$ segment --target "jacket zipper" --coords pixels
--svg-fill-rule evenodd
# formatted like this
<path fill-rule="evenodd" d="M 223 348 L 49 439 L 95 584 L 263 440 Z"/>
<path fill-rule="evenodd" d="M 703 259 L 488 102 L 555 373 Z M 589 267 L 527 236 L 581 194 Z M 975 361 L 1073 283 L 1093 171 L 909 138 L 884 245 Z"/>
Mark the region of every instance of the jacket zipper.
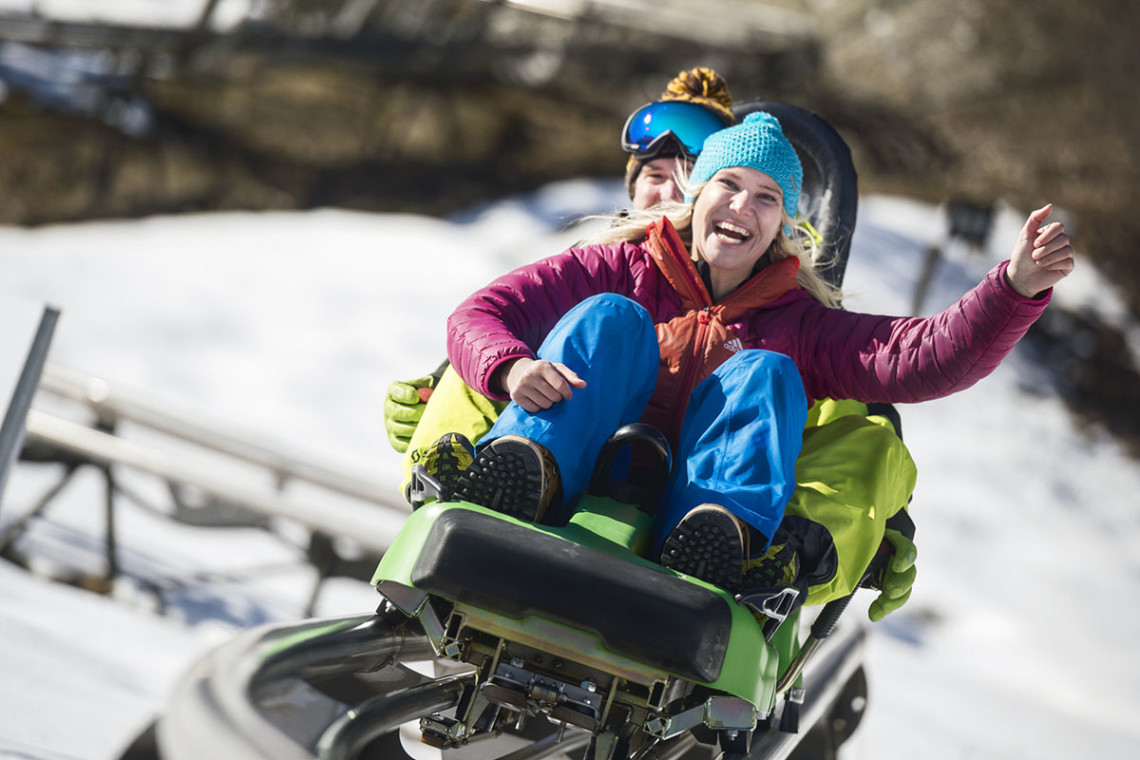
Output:
<path fill-rule="evenodd" d="M 684 371 L 683 380 L 679 387 L 680 393 L 678 401 L 674 408 L 673 420 L 671 426 L 679 440 L 681 428 L 684 416 L 687 410 L 688 399 L 692 392 L 696 374 L 699 367 L 709 323 L 712 319 L 711 306 L 706 306 L 697 313 L 697 328 L 694 335 L 690 356 Z"/>
<path fill-rule="evenodd" d="M 695 385 L 694 379 L 701 364 L 710 324 L 714 318 L 712 311 L 714 306 L 706 296 L 703 287 L 695 289 L 696 300 L 704 301 L 706 305 L 697 312 L 697 328 L 694 334 L 694 338 L 689 361 L 684 373 L 683 381 L 680 388 L 684 402 L 677 405 L 673 421 L 673 428 L 680 437 L 680 430 L 687 407 L 688 399 L 692 392 Z M 718 304 L 724 309 L 736 295 L 735 291 Z M 686 271 L 690 273 L 690 283 L 692 283 L 691 272 L 686 266 Z"/>
<path fill-rule="evenodd" d="M 682 426 L 694 378 L 696 374 L 701 351 L 707 329 L 707 325 L 711 318 L 712 301 L 692 262 L 686 257 L 681 256 L 671 243 L 668 247 L 669 254 L 679 263 L 691 292 L 692 301 L 705 304 L 698 312 L 696 329 L 688 363 L 684 370 L 683 380 L 679 388 L 681 393 L 675 406 L 670 426 L 679 440 Z"/>

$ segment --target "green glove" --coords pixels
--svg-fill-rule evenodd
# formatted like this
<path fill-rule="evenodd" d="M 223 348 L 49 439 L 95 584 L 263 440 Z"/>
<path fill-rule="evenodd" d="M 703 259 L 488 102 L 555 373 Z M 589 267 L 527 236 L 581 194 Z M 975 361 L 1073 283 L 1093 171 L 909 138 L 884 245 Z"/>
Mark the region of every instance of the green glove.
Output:
<path fill-rule="evenodd" d="M 385 426 L 391 446 L 399 453 L 406 452 L 413 434 L 422 417 L 427 401 L 448 363 L 445 361 L 433 374 L 407 381 L 396 381 L 389 386 L 384 405 Z"/>
<path fill-rule="evenodd" d="M 892 554 L 874 585 L 882 591 L 877 599 L 873 601 L 868 610 L 868 615 L 873 622 L 877 622 L 904 605 L 910 596 L 917 572 L 915 565 L 917 557 L 917 549 L 912 539 L 895 529 L 887 528 L 884 533 L 884 544 L 889 544 Z"/>

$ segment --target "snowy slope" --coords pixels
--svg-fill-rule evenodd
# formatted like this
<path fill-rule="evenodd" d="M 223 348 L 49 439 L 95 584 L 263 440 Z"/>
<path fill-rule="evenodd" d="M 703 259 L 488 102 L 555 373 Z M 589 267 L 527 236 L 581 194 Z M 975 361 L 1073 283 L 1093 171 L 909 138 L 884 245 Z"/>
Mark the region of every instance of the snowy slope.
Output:
<path fill-rule="evenodd" d="M 207 420 L 234 426 L 249 436 L 397 482 L 398 460 L 384 438 L 380 408 L 386 383 L 431 370 L 443 356 L 443 318 L 465 294 L 507 268 L 562 249 L 582 234 L 558 225 L 575 214 L 613 210 L 623 201 L 618 184 L 581 181 L 552 186 L 533 196 L 488 206 L 453 220 L 329 211 L 291 214 L 222 214 L 0 231 L 0 293 L 45 300 L 63 308 L 51 361 L 92 372 Z M 1016 352 L 993 376 L 951 399 L 902 408 L 905 435 L 921 473 L 912 508 L 918 529 L 920 579 L 911 604 L 872 629 L 870 711 L 848 758 L 1047 758 L 1126 756 L 1140 737 L 1140 661 L 1132 643 L 1140 632 L 1140 522 L 1133 512 L 1140 470 L 1112 441 L 1081 432 L 1043 380 L 1042 371 Z M 298 617 L 313 583 L 298 548 L 257 530 L 216 531 L 178 527 L 141 510 L 123 509 L 119 533 L 129 576 L 114 600 L 44 582 L 0 563 L 0 757 L 111 758 L 158 709 L 178 674 L 206 649 L 244 626 Z M 927 244 L 943 239 L 944 221 L 936 208 L 898 199 L 863 200 L 847 281 L 849 309 L 906 314 Z M 99 478 L 89 473 L 33 529 L 26 545 L 53 562 L 96 567 L 101 531 Z M 977 256 L 951 246 L 926 307 L 948 305 L 1005 253 L 1021 220 L 1004 213 L 991 252 Z M 0 531 L 26 510 L 52 481 L 51 471 L 22 464 L 11 477 L 0 513 Z M 1121 314 L 1087 264 L 1058 290 L 1058 299 Z M 321 599 L 320 615 L 369 611 L 377 598 L 365 583 L 339 582 Z M 163 584 L 169 614 L 158 615 L 141 577 Z M 131 486 L 157 496 L 155 486 L 139 476 Z"/>

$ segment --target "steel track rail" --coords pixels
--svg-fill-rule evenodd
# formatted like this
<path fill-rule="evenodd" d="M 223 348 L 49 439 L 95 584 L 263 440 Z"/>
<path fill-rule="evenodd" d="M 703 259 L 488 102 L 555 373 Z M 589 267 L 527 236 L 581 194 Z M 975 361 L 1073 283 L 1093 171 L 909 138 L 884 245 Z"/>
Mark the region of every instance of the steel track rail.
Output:
<path fill-rule="evenodd" d="M 425 638 L 394 630 L 376 616 L 364 615 L 284 625 L 274 624 L 250 630 L 202 658 L 178 684 L 156 728 L 159 751 L 163 760 L 199 760 L 212 757 L 230 760 L 313 760 L 315 750 L 268 717 L 264 706 L 302 685 L 301 692 L 320 696 L 322 687 L 339 679 L 396 667 L 399 661 L 422 661 L 434 657 Z M 404 694 L 394 693 L 389 708 L 403 716 L 413 701 L 417 709 L 442 709 L 459 694 L 455 677 L 431 684 L 436 688 L 404 688 Z M 325 696 L 326 705 L 335 701 Z"/>

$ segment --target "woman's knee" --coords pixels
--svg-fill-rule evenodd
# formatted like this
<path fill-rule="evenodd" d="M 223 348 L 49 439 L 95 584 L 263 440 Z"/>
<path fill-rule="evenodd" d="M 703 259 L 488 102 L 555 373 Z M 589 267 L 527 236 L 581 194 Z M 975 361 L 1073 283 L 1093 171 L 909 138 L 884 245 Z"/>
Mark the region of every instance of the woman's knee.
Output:
<path fill-rule="evenodd" d="M 726 368 L 731 366 L 747 368 L 752 371 L 759 369 L 765 369 L 769 371 L 786 371 L 790 369 L 795 370 L 795 365 L 792 359 L 785 354 L 761 349 L 744 349 L 737 352 L 723 364 Z"/>
<path fill-rule="evenodd" d="M 651 375 L 655 378 L 659 359 L 659 351 L 655 327 L 647 310 L 635 301 L 616 294 L 604 293 L 587 298 L 568 311 L 544 340 L 537 353 L 540 358 L 567 363 L 581 375 L 588 368 L 600 363 L 626 367 L 632 376 Z"/>
<path fill-rule="evenodd" d="M 801 376 L 793 360 L 786 355 L 761 349 L 746 349 L 737 352 L 716 371 L 723 377 L 735 381 L 749 384 L 762 383 L 786 388 L 791 393 L 805 396 Z"/>
<path fill-rule="evenodd" d="M 552 333 L 565 335 L 571 333 L 589 336 L 594 340 L 602 340 L 611 346 L 625 345 L 632 348 L 642 346 L 656 350 L 657 346 L 656 329 L 652 318 L 647 310 L 637 302 L 627 297 L 611 293 L 603 293 L 586 298 L 574 307 L 565 315 Z"/>
<path fill-rule="evenodd" d="M 602 293 L 588 297 L 575 306 L 567 315 L 586 313 L 595 321 L 613 321 L 635 325 L 643 329 L 654 330 L 653 321 L 648 311 L 637 302 L 623 295 L 612 293 Z"/>

